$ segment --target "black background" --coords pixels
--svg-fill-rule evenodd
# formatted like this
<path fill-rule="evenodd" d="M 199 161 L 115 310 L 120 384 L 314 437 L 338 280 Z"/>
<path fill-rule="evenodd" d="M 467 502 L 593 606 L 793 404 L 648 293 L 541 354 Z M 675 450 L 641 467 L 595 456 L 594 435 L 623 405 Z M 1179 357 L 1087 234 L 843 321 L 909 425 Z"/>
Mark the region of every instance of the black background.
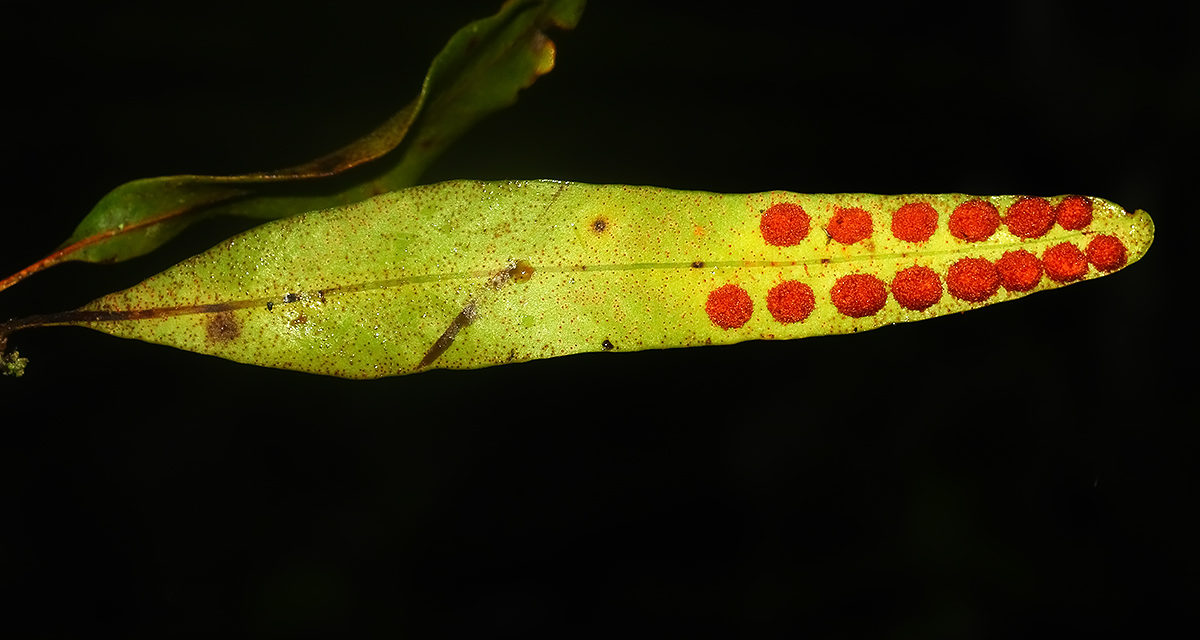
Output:
<path fill-rule="evenodd" d="M 558 68 L 458 142 L 425 178 L 551 178 L 725 191 L 1086 193 L 1152 212 L 1159 235 L 1146 259 L 1111 277 L 952 317 L 839 337 L 678 350 L 586 355 L 479 370 L 356 382 L 250 367 L 74 328 L 19 333 L 12 341 L 32 361 L 24 379 L 0 379 L 1 575 L 13 592 L 3 624 L 34 628 L 41 636 L 219 634 L 306 637 L 354 630 L 426 637 L 531 635 L 594 636 L 633 631 L 754 638 L 788 634 L 951 637 L 1069 634 L 1126 635 L 1165 627 L 1195 612 L 1195 471 L 1190 242 L 1200 88 L 1195 9 L 1163 11 L 1149 3 L 1026 2 L 923 10 L 839 2 L 785 9 L 754 2 L 666 9 L 633 2 L 592 2 L 575 32 L 557 35 Z M 134 4 L 10 14 L 3 29 L 4 203 L 0 208 L 0 272 L 10 273 L 48 253 L 107 190 L 132 178 L 179 173 L 238 173 L 301 163 L 367 131 L 414 95 L 429 60 L 460 25 L 493 12 L 495 2 L 455 3 L 454 8 L 346 2 L 312 6 Z M 0 294 L 0 317 L 63 310 L 132 284 L 245 226 L 226 221 L 206 224 L 159 254 L 115 266 L 61 265 Z"/>

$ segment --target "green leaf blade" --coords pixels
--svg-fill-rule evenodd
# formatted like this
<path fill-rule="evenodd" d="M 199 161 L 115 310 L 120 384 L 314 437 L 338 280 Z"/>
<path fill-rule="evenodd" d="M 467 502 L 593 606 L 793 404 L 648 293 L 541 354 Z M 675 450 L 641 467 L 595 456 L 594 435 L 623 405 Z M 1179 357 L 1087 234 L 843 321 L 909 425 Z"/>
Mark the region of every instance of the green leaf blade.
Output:
<path fill-rule="evenodd" d="M 430 367 L 469 368 L 592 351 L 653 349 L 849 333 L 964 311 L 1066 285 L 1043 275 L 1029 291 L 1010 291 L 1002 286 L 982 301 L 960 299 L 949 292 L 950 269 L 959 261 L 984 259 L 994 264 L 1006 252 L 1024 250 L 1043 259 L 1052 247 L 1068 243 L 1084 254 L 1094 238 L 1117 237 L 1126 249 L 1124 267 L 1142 257 L 1153 240 L 1153 223 L 1145 212 L 1130 213 L 1105 199 L 1089 198 L 1094 218 L 1085 228 L 1070 230 L 1058 226 L 1035 238 L 1017 237 L 1003 225 L 985 241 L 967 241 L 950 234 L 947 217 L 965 201 L 984 200 L 1004 214 L 1021 199 L 1015 196 L 823 194 L 765 193 L 732 195 L 638 187 L 536 181 L 491 183 L 452 182 L 389 193 L 361 203 L 273 222 L 234 238 L 139 285 L 84 306 L 72 322 L 117 335 L 155 342 L 248 363 L 351 378 L 369 378 L 410 373 Z M 900 270 L 924 265 L 938 275 L 944 290 L 936 303 L 918 312 L 901 306 L 890 287 Z M 853 274 L 876 277 L 885 288 L 883 307 L 861 318 L 846 314 L 831 299 L 839 280 Z M 762 213 L 781 202 L 799 205 L 811 218 L 809 233 L 796 244 L 778 247 L 765 241 Z M 887 223 L 893 211 L 913 202 L 928 203 L 939 215 L 930 239 L 914 243 L 894 237 Z M 771 291 L 784 282 L 800 282 L 813 290 L 813 309 L 802 322 L 780 322 L 767 308 Z M 729 285 L 744 292 L 752 309 L 741 325 L 722 328 L 709 312 L 711 295 Z M 869 212 L 875 227 L 869 238 L 847 245 L 832 239 L 825 232 L 838 212 L 852 207 Z M 1089 263 L 1077 282 L 1107 274 Z M 452 339 L 443 351 L 435 347 L 450 332 Z"/>

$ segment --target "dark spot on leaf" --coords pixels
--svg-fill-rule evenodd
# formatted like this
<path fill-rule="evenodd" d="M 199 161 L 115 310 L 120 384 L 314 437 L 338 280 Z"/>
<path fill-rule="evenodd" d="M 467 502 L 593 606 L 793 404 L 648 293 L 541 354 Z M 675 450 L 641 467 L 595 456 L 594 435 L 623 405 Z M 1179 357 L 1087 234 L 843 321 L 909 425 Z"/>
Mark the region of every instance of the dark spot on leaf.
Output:
<path fill-rule="evenodd" d="M 300 326 L 307 323 L 308 319 L 306 315 L 302 313 L 291 320 L 290 323 L 293 326 Z"/>
<path fill-rule="evenodd" d="M 219 343 L 224 343 L 229 342 L 239 337 L 241 330 L 240 324 L 230 311 L 217 312 L 207 319 L 206 330 L 206 334 L 209 341 Z"/>
<path fill-rule="evenodd" d="M 616 348 L 611 341 L 606 338 L 602 343 L 602 349 L 605 351 L 610 351 Z"/>
<path fill-rule="evenodd" d="M 691 265 L 692 268 L 703 268 L 705 263 L 702 261 L 697 260 L 699 261 L 694 261 Z"/>
<path fill-rule="evenodd" d="M 273 309 L 274 304 L 272 301 L 268 301 L 266 307 L 268 311 L 272 311 Z"/>
<path fill-rule="evenodd" d="M 289 293 L 283 297 L 283 303 L 292 303 L 298 301 L 300 298 L 299 294 Z"/>
<path fill-rule="evenodd" d="M 830 263 L 830 259 L 828 258 L 822 258 L 820 262 L 823 264 L 828 264 Z"/>
<path fill-rule="evenodd" d="M 599 217 L 592 222 L 591 226 L 594 231 L 598 233 L 602 233 L 607 229 L 608 223 L 603 217 Z"/>

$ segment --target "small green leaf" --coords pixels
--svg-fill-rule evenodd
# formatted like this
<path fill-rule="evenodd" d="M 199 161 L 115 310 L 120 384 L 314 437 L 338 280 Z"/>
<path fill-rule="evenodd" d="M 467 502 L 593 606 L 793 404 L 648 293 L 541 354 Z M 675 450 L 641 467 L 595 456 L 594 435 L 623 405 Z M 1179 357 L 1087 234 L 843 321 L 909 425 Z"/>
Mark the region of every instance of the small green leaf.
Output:
<path fill-rule="evenodd" d="M 532 0 L 507 2 L 496 15 L 468 24 L 454 35 L 432 63 L 417 98 L 375 130 L 339 150 L 299 166 L 281 170 L 227 177 L 188 175 L 142 179 L 123 184 L 103 197 L 56 252 L 0 282 L 0 291 L 41 270 L 65 261 L 112 262 L 134 258 L 156 249 L 196 221 L 212 215 L 225 214 L 274 219 L 355 201 L 414 184 L 425 168 L 472 125 L 490 113 L 515 103 L 518 92 L 554 67 L 555 47 L 544 31 L 549 28 L 571 29 L 580 20 L 584 0 Z M 312 184 L 359 169 L 354 180 L 340 181 L 332 188 L 314 189 Z M 370 173 L 361 171 L 369 163 Z"/>
<path fill-rule="evenodd" d="M 129 289 L 99 299 L 75 311 L 0 325 L 0 340 L 20 327 L 71 324 L 247 363 L 352 378 L 400 375 L 432 367 L 470 368 L 592 351 L 627 351 L 847 333 L 955 313 L 1111 273 L 1141 258 L 1153 240 L 1153 223 L 1145 212 L 1130 213 L 1103 198 L 941 195 L 799 194 L 780 191 L 730 195 L 617 185 L 602 186 L 548 181 L 486 183 L 457 181 L 393 192 L 359 203 L 269 223 L 235 237 Z"/>

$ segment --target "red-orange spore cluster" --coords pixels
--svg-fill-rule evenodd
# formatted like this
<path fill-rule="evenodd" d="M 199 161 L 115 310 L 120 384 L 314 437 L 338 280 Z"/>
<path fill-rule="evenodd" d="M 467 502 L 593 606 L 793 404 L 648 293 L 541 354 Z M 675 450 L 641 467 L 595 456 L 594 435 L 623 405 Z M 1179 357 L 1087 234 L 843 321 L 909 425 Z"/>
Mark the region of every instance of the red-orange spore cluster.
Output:
<path fill-rule="evenodd" d="M 1098 270 L 1106 273 L 1122 268 L 1126 264 L 1128 257 L 1127 250 L 1124 244 L 1115 236 L 1102 234 L 1094 237 L 1089 243 L 1086 249 L 1087 260 Z"/>
<path fill-rule="evenodd" d="M 877 277 L 867 274 L 851 274 L 839 278 L 831 290 L 831 300 L 841 314 L 851 317 L 859 318 L 873 315 L 882 309 L 886 302 L 887 292 L 883 282 Z"/>
<path fill-rule="evenodd" d="M 914 311 L 922 311 L 937 303 L 943 295 L 943 289 L 940 278 L 931 268 L 919 265 L 906 268 L 898 273 L 892 281 L 890 288 L 893 297 L 900 306 L 906 309 Z"/>
<path fill-rule="evenodd" d="M 985 240 L 995 233 L 1000 223 L 1000 216 L 994 205 L 984 200 L 975 199 L 960 204 L 951 214 L 948 225 L 951 234 L 958 238 L 971 242 L 976 242 Z"/>
<path fill-rule="evenodd" d="M 1085 228 L 1093 221 L 1093 205 L 1091 199 L 1081 196 L 1073 195 L 1065 197 L 1055 208 L 1055 216 L 1059 224 L 1063 229 L 1072 230 L 1079 230 Z"/>
<path fill-rule="evenodd" d="M 778 284 L 769 291 L 767 298 L 767 307 L 769 312 L 777 321 L 787 324 L 803 321 L 810 315 L 815 306 L 815 298 L 813 290 L 809 285 L 793 280 L 789 280 Z"/>
<path fill-rule="evenodd" d="M 732 329 L 741 327 L 749 320 L 753 312 L 753 304 L 747 292 L 737 285 L 727 284 L 712 291 L 707 298 L 706 311 L 713 323 L 724 329 Z"/>
<path fill-rule="evenodd" d="M 931 204 L 924 202 L 904 204 L 892 216 L 891 230 L 894 237 L 907 242 L 923 242 L 931 238 L 937 227 L 938 214 Z"/>
<path fill-rule="evenodd" d="M 1046 234 L 1053 227 L 1055 220 L 1055 211 L 1045 198 L 1027 197 L 1019 200 L 1008 209 L 1004 221 L 1010 232 L 1017 236 L 1025 238 L 1036 238 Z"/>
<path fill-rule="evenodd" d="M 859 208 L 839 208 L 831 219 L 826 229 L 830 237 L 839 243 L 848 245 L 869 238 L 873 230 L 872 220 L 870 214 Z"/>
<path fill-rule="evenodd" d="M 1079 279 L 1086 275 L 1088 268 L 1088 260 L 1082 251 L 1071 242 L 1063 242 L 1047 249 L 1043 254 L 1042 261 L 1048 277 L 1057 282 L 1071 282 Z"/>
<path fill-rule="evenodd" d="M 811 223 L 809 215 L 796 203 L 778 203 L 771 206 L 763 212 L 760 221 L 760 230 L 766 242 L 774 246 L 794 246 L 803 241 L 809 232 Z"/>
<path fill-rule="evenodd" d="M 958 299 L 970 302 L 984 302 L 998 291 L 1000 281 L 997 269 L 991 262 L 983 258 L 962 258 L 949 268 L 946 280 L 947 287 L 952 296 Z"/>
<path fill-rule="evenodd" d="M 1024 292 L 1033 289 L 1041 280 L 1043 272 L 1041 261 L 1032 253 L 1024 249 L 1005 252 L 996 264 L 1002 286 L 1008 291 L 1017 292 Z"/>

